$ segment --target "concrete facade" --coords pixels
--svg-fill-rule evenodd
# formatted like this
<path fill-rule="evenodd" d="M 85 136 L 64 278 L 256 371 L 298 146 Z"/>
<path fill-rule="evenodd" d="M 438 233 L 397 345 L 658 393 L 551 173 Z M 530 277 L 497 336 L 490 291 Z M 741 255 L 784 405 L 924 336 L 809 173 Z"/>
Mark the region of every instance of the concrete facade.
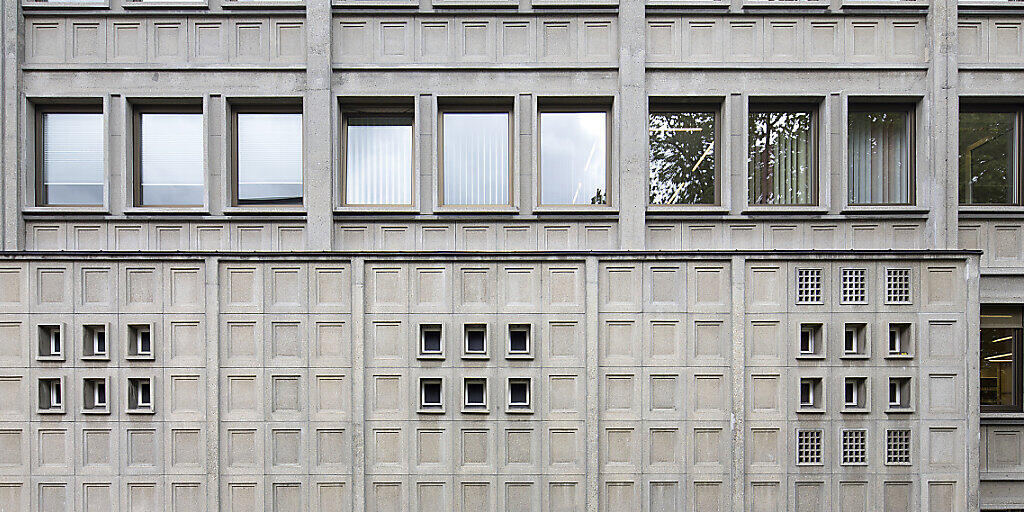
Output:
<path fill-rule="evenodd" d="M 1024 74 L 1024 10 L 997 2 L 828 0 L 340 0 L 2 1 L 2 151 L 0 155 L 0 511 L 295 511 L 482 511 L 970 511 L 1024 509 L 1024 413 L 979 413 L 979 321 L 981 304 L 1024 304 L 1024 208 L 959 206 L 956 195 L 959 98 L 1020 103 Z M 439 204 L 438 107 L 469 98 L 497 99 L 512 104 L 512 205 L 504 208 L 458 208 Z M 410 105 L 414 116 L 414 205 L 389 209 L 344 206 L 340 194 L 340 122 L 350 104 L 386 100 Z M 250 101 L 273 102 L 302 100 L 304 193 L 302 207 L 231 206 L 231 106 Z M 550 100 L 608 106 L 611 119 L 609 205 L 567 208 L 539 205 L 538 111 Z M 195 208 L 134 207 L 132 114 L 140 104 L 200 103 L 204 117 L 205 204 Z M 684 100 L 718 105 L 718 204 L 703 206 L 647 205 L 649 104 Z M 815 205 L 777 207 L 748 205 L 746 150 L 749 105 L 767 101 L 813 103 L 817 120 Z M 102 104 L 106 171 L 103 206 L 74 208 L 37 205 L 35 111 L 51 103 Z M 915 187 L 910 206 L 847 205 L 847 116 L 851 100 L 913 104 Z M 441 326 L 443 357 L 418 357 L 420 328 Z M 421 380 L 441 380 L 443 410 L 423 410 L 419 398 Z M 465 379 L 486 380 L 486 408 L 463 408 Z M 83 340 L 96 325 L 106 328 L 109 357 L 90 358 Z M 465 327 L 487 327 L 485 355 L 463 352 Z M 108 411 L 87 411 L 88 389 L 102 380 L 109 391 Z M 509 354 L 509 327 L 530 326 L 527 354 Z M 846 326 L 859 326 L 866 342 L 862 354 L 842 353 Z M 152 410 L 133 409 L 129 394 L 141 382 L 151 383 Z M 886 353 L 887 332 L 904 325 L 910 342 L 901 354 Z M 128 345 L 140 328 L 152 333 L 152 356 L 137 357 Z M 510 407 L 510 379 L 529 385 L 529 408 Z M 820 354 L 799 354 L 801 329 L 818 329 Z M 43 336 L 56 328 L 66 342 L 59 358 L 45 355 Z M 864 387 L 862 407 L 843 407 L 847 378 Z M 63 407 L 45 409 L 43 388 L 60 382 Z M 846 301 L 849 270 L 863 277 L 864 297 Z M 815 407 L 800 407 L 804 380 L 814 383 Z M 890 408 L 888 389 L 895 378 L 906 402 Z"/>

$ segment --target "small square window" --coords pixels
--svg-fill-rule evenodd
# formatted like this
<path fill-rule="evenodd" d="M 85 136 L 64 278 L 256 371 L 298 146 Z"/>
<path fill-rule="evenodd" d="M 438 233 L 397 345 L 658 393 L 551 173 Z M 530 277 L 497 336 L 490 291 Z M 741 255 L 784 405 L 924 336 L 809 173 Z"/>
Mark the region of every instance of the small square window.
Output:
<path fill-rule="evenodd" d="M 797 430 L 797 465 L 822 465 L 822 448 L 823 430 Z"/>
<path fill-rule="evenodd" d="M 805 377 L 800 379 L 799 390 L 799 412 L 821 412 L 824 408 L 823 379 L 819 377 Z"/>
<path fill-rule="evenodd" d="M 466 378 L 464 381 L 464 412 L 487 412 L 487 381 L 483 378 Z"/>
<path fill-rule="evenodd" d="M 42 378 L 38 380 L 38 412 L 41 414 L 62 414 L 66 411 L 64 410 L 63 389 L 63 378 L 57 377 L 52 378 Z"/>
<path fill-rule="evenodd" d="M 419 352 L 420 358 L 444 358 L 443 333 L 443 328 L 441 324 L 420 324 L 420 348 Z"/>
<path fill-rule="evenodd" d="M 867 455 L 866 443 L 867 431 L 862 429 L 843 429 L 841 435 L 841 452 L 842 456 L 841 465 L 863 465 L 867 464 Z"/>
<path fill-rule="evenodd" d="M 867 325 L 863 323 L 845 323 L 844 336 L 843 357 L 864 357 L 868 356 L 868 348 Z"/>
<path fill-rule="evenodd" d="M 886 270 L 886 303 L 891 304 L 909 304 L 912 302 L 911 297 L 911 273 L 910 269 L 900 268 L 891 268 Z"/>
<path fill-rule="evenodd" d="M 467 324 L 464 329 L 465 335 L 465 343 L 464 347 L 465 356 L 474 357 L 487 357 L 487 328 L 486 324 Z"/>
<path fill-rule="evenodd" d="M 443 380 L 439 378 L 420 378 L 420 413 L 440 413 L 444 412 L 443 395 Z"/>
<path fill-rule="evenodd" d="M 911 377 L 893 377 L 889 379 L 888 396 L 889 412 L 908 412 L 912 409 L 911 392 Z"/>
<path fill-rule="evenodd" d="M 527 378 L 510 378 L 508 381 L 508 412 L 531 412 L 531 379 Z"/>
<path fill-rule="evenodd" d="M 82 359 L 104 360 L 109 358 L 108 352 L 107 335 L 106 325 L 83 325 L 83 348 Z"/>
<path fill-rule="evenodd" d="M 798 357 L 805 358 L 815 358 L 824 356 L 823 345 L 823 325 L 818 323 L 801 324 L 800 327 L 799 353 Z"/>
<path fill-rule="evenodd" d="M 886 464 L 891 465 L 909 465 L 911 462 L 911 446 L 910 441 L 912 432 L 908 429 L 888 429 L 886 439 Z"/>
<path fill-rule="evenodd" d="M 797 304 L 818 304 L 822 303 L 822 269 L 797 269 Z"/>
<path fill-rule="evenodd" d="M 844 410 L 848 412 L 852 410 L 857 411 L 865 411 L 867 407 L 868 392 L 867 391 L 867 377 L 846 377 L 844 380 Z"/>
<path fill-rule="evenodd" d="M 888 350 L 888 356 L 896 358 L 903 357 L 911 357 L 911 325 L 908 323 L 893 323 L 889 325 Z"/>
<path fill-rule="evenodd" d="M 83 381 L 83 413 L 92 414 L 102 414 L 109 413 L 107 378 L 85 378 Z"/>
<path fill-rule="evenodd" d="M 148 324 L 134 324 L 128 326 L 128 342 L 127 359 L 153 359 L 153 352 L 152 347 L 153 343 L 152 336 L 152 325 Z"/>
<path fill-rule="evenodd" d="M 51 324 L 47 325 L 38 325 L 38 360 L 60 361 L 64 360 L 64 340 L 63 333 L 64 329 L 62 324 Z"/>
<path fill-rule="evenodd" d="M 152 399 L 152 395 L 153 387 L 151 378 L 128 378 L 128 407 L 127 412 L 132 413 L 150 413 L 154 412 L 154 407 Z"/>
<path fill-rule="evenodd" d="M 866 269 L 860 268 L 845 268 L 841 270 L 841 302 L 847 304 L 862 304 L 867 302 L 867 288 Z"/>
<path fill-rule="evenodd" d="M 531 356 L 531 324 L 510 324 L 508 330 L 509 334 L 508 357 L 513 358 L 519 357 L 519 358 Z"/>

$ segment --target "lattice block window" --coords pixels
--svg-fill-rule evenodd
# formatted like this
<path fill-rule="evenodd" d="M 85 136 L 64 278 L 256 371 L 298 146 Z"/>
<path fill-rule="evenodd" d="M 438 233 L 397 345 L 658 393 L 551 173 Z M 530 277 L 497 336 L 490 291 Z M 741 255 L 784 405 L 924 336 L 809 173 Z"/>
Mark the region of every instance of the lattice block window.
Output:
<path fill-rule="evenodd" d="M 866 440 L 867 434 L 866 430 L 853 429 L 842 431 L 841 442 L 842 465 L 861 465 L 867 463 L 867 459 Z"/>
<path fill-rule="evenodd" d="M 867 303 L 867 298 L 866 269 L 858 268 L 844 268 L 841 272 L 841 303 Z"/>
<path fill-rule="evenodd" d="M 911 303 L 911 273 L 910 269 L 903 269 L 895 268 L 886 270 L 886 303 L 907 304 Z"/>
<path fill-rule="evenodd" d="M 908 429 L 891 429 L 887 430 L 886 447 L 886 464 L 899 465 L 910 464 L 911 447 L 910 442 L 911 431 Z"/>
<path fill-rule="evenodd" d="M 804 464 L 813 465 L 822 464 L 822 442 L 823 434 L 822 430 L 797 430 L 797 464 Z"/>
<path fill-rule="evenodd" d="M 822 303 L 822 269 L 805 268 L 807 269 L 797 269 L 797 303 Z"/>

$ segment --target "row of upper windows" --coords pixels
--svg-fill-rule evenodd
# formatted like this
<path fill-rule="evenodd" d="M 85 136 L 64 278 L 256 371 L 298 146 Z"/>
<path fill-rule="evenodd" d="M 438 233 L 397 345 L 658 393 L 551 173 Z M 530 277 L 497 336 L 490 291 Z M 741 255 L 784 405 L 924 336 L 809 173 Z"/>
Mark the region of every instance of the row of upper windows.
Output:
<path fill-rule="evenodd" d="M 514 206 L 514 116 L 511 102 L 496 102 L 444 105 L 438 115 L 438 204 L 454 206 Z M 204 116 L 201 105 L 140 105 L 134 106 L 131 121 L 130 195 L 133 206 L 203 206 L 207 197 Z M 281 102 L 273 104 L 231 106 L 230 124 L 229 187 L 232 205 L 301 205 L 304 197 L 302 104 Z M 414 114 L 411 105 L 376 106 L 372 108 L 342 108 L 340 200 L 346 206 L 412 206 L 415 202 Z M 538 205 L 608 205 L 611 186 L 611 109 L 588 102 L 544 107 L 539 110 Z M 818 205 L 818 114 L 816 105 L 751 104 L 748 117 L 747 168 L 748 203 L 752 205 Z M 652 105 L 649 121 L 649 203 L 653 205 L 712 205 L 721 203 L 720 110 L 716 105 L 666 108 Z M 38 105 L 36 120 L 36 206 L 99 206 L 105 204 L 105 134 L 102 107 Z M 915 203 L 914 142 L 914 105 L 850 105 L 848 120 L 848 202 L 852 205 L 910 205 Z M 1018 204 L 1020 197 L 1020 110 L 1014 107 L 962 111 L 960 126 L 960 203 L 965 204 Z"/>

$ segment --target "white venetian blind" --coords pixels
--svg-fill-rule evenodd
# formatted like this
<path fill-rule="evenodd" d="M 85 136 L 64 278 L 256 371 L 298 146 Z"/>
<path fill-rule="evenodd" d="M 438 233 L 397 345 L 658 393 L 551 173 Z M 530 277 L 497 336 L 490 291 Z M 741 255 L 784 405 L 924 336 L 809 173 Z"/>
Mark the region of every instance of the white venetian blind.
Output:
<path fill-rule="evenodd" d="M 910 149 L 909 116 L 908 112 L 851 112 L 849 116 L 849 199 L 851 204 L 906 204 L 910 202 Z"/>
<path fill-rule="evenodd" d="M 240 203 L 270 202 L 275 203 L 301 203 L 303 192 L 302 169 L 302 115 L 297 113 L 238 113 L 237 118 L 237 149 L 238 181 L 237 198 Z"/>
<path fill-rule="evenodd" d="M 443 203 L 449 205 L 509 205 L 509 113 L 443 113 Z"/>
<path fill-rule="evenodd" d="M 141 145 L 140 172 L 142 197 L 141 205 L 164 205 L 179 206 L 204 204 L 203 114 L 157 113 L 143 113 L 141 117 Z"/>
<path fill-rule="evenodd" d="M 103 205 L 104 170 L 103 115 L 99 113 L 43 113 L 42 118 L 42 173 L 43 201 L 49 205 Z"/>
<path fill-rule="evenodd" d="M 381 117 L 353 117 L 348 119 L 346 136 L 345 203 L 351 205 L 412 205 L 412 118 L 379 116 Z"/>

